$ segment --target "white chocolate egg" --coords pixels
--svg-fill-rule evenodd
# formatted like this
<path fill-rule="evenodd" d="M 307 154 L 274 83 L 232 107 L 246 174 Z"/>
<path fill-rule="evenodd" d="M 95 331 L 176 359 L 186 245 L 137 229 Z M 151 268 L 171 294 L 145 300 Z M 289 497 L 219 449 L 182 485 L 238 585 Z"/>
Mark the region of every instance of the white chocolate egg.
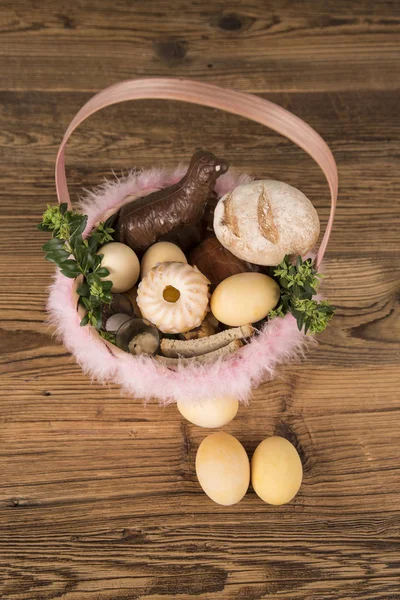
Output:
<path fill-rule="evenodd" d="M 111 273 L 103 280 L 111 280 L 113 283 L 112 292 L 117 293 L 121 293 L 126 291 L 133 287 L 139 278 L 140 268 L 140 263 L 134 251 L 126 245 L 118 242 L 111 242 L 102 246 L 97 253 L 103 255 L 101 266 L 108 269 Z"/>
<path fill-rule="evenodd" d="M 235 504 L 241 500 L 248 489 L 250 477 L 250 469 L 249 460 L 245 450 L 241 443 L 233 436 L 224 432 L 216 432 L 205 438 L 199 446 L 196 457 L 196 473 L 200 484 L 204 492 L 216 503 L 227 506 Z"/>
<path fill-rule="evenodd" d="M 301 460 L 294 446 L 287 439 L 277 436 L 273 436 L 264 440 L 259 444 L 254 453 L 251 464 L 251 470 L 252 486 L 259 497 L 265 502 L 272 505 L 281 505 L 290 502 L 298 492 L 301 485 L 303 472 Z"/>
<path fill-rule="evenodd" d="M 167 262 L 176 262 L 187 263 L 187 259 L 181 249 L 176 245 L 170 242 L 165 241 L 163 242 L 158 242 L 149 247 L 146 251 L 142 259 L 141 266 L 141 278 L 143 279 L 152 268 L 159 264 Z"/>
<path fill-rule="evenodd" d="M 219 397 L 205 399 L 197 403 L 178 400 L 177 407 L 182 416 L 195 425 L 208 428 L 219 428 L 229 423 L 236 415 L 238 411 L 239 405 L 237 398 L 230 396 L 221 396 Z"/>
<path fill-rule="evenodd" d="M 269 276 L 259 273 L 247 272 L 249 273 L 242 273 L 231 276 L 221 282 L 217 287 L 213 293 L 210 302 L 211 310 L 216 319 L 228 326 L 234 327 L 256 322 L 261 320 L 266 317 L 271 310 L 277 305 L 280 297 L 280 289 L 278 284 Z"/>

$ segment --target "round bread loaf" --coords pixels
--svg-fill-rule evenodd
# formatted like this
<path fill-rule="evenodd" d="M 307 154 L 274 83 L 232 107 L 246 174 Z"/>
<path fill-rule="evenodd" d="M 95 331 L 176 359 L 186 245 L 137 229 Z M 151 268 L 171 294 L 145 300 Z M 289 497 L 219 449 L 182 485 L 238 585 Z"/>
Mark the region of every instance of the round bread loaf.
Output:
<path fill-rule="evenodd" d="M 286 254 L 305 255 L 316 243 L 321 229 L 317 212 L 306 196 L 295 188 L 285 183 L 273 180 L 257 180 L 247 184 L 239 186 L 221 198 L 214 212 L 214 228 L 216 236 L 223 246 L 240 259 L 260 265 L 271 266 L 278 265 Z"/>

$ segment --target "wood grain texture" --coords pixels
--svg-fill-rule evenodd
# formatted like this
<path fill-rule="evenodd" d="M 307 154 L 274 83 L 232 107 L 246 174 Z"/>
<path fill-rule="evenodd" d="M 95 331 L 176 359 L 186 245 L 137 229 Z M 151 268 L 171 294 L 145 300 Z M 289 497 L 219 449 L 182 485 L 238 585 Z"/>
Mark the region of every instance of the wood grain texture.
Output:
<path fill-rule="evenodd" d="M 378 0 L 373 11 L 369 0 L 332 0 L 328 2 L 272 0 L 268 2 L 233 0 L 228 3 L 218 0 L 206 6 L 201 0 L 168 2 L 164 0 L 118 0 L 111 5 L 109 0 L 73 3 L 67 8 L 64 3 L 50 0 L 2 0 L 1 30 L 3 42 L 0 48 L 3 67 L 0 71 L 1 86 L 7 90 L 85 90 L 96 91 L 114 81 L 137 75 L 175 75 L 204 79 L 256 92 L 271 91 L 334 91 L 366 89 L 397 89 L 399 66 L 397 53 L 400 27 L 400 4 L 392 0 Z"/>
<path fill-rule="evenodd" d="M 170 598 L 213 600 L 391 600 L 400 598 L 400 534 L 399 409 L 400 391 L 399 226 L 400 160 L 399 79 L 400 3 L 390 0 L 285 1 L 177 2 L 126 0 L 66 3 L 55 0 L 3 0 L 0 9 L 0 241 L 2 286 L 0 293 L 0 597 L 5 600 L 164 600 Z M 116 385 L 101 386 L 88 380 L 46 324 L 45 302 L 54 267 L 44 261 L 40 247 L 46 238 L 33 230 L 46 204 L 55 202 L 53 171 L 57 146 L 70 119 L 92 93 L 120 79 L 145 75 L 170 75 L 196 78 L 257 93 L 288 108 L 314 126 L 330 144 L 339 166 L 340 192 L 336 223 L 324 265 L 324 292 L 337 307 L 336 318 L 303 363 L 280 369 L 278 378 L 255 391 L 250 407 L 241 407 L 237 418 L 225 428 L 242 442 L 250 456 L 262 438 L 275 433 L 287 437 L 298 448 L 304 467 L 304 485 L 291 504 L 278 508 L 263 504 L 251 489 L 240 504 L 226 508 L 213 504 L 200 490 L 193 465 L 198 445 L 208 432 L 183 421 L 174 406 L 165 409 L 122 396 Z M 204 146 L 229 159 L 235 169 L 287 181 L 309 195 L 325 224 L 328 214 L 328 194 L 323 177 L 309 158 L 281 137 L 243 119 L 203 108 L 170 102 L 138 102 L 110 108 L 93 117 L 75 133 L 67 150 L 72 197 L 134 166 L 173 165 L 188 158 L 194 148 Z"/>

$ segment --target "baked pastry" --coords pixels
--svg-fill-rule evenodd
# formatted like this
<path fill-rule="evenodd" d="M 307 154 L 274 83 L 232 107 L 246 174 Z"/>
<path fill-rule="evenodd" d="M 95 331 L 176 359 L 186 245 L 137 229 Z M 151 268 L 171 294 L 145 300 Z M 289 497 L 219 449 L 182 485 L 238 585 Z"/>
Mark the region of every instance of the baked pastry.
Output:
<path fill-rule="evenodd" d="M 212 363 L 239 350 L 243 345 L 243 341 L 236 339 L 225 346 L 216 350 L 198 356 L 177 358 L 173 358 L 160 355 L 156 355 L 155 358 L 159 363 L 171 368 L 175 368 L 182 364 L 188 364 L 186 365 L 194 364 L 203 365 Z"/>
<path fill-rule="evenodd" d="M 209 295 L 208 289 L 209 281 L 197 268 L 184 263 L 174 262 L 161 264 L 151 269 L 138 286 L 137 302 L 143 317 L 150 321 L 161 331 L 165 333 L 179 333 L 188 331 L 200 325 L 208 311 Z"/>
<path fill-rule="evenodd" d="M 273 180 L 259 180 L 239 186 L 221 198 L 214 212 L 214 231 L 222 245 L 238 258 L 260 265 L 272 266 L 280 263 L 286 254 L 304 255 L 313 248 L 319 236 L 320 226 L 318 215 L 314 207 L 305 195 L 295 188 L 285 183 Z"/>
<path fill-rule="evenodd" d="M 209 312 L 199 327 L 193 329 L 187 332 L 183 332 L 179 335 L 179 339 L 184 340 L 182 341 L 189 340 L 201 339 L 213 335 L 219 331 L 219 322 L 214 316 L 211 312 Z"/>
<path fill-rule="evenodd" d="M 173 340 L 165 338 L 161 342 L 161 351 L 163 355 L 172 358 L 200 356 L 220 349 L 228 345 L 233 341 L 239 339 L 241 340 L 253 336 L 254 330 L 251 324 L 247 325 L 222 331 L 222 332 L 204 338 L 193 340 Z"/>

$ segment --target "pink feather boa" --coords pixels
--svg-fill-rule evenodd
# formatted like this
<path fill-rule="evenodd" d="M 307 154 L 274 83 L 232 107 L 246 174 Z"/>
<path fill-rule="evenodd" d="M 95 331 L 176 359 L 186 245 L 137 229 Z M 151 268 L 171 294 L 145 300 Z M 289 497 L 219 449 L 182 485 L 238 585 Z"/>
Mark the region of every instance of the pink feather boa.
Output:
<path fill-rule="evenodd" d="M 122 357 L 114 357 L 105 345 L 93 336 L 90 327 L 80 327 L 80 321 L 73 300 L 72 290 L 73 280 L 64 277 L 58 270 L 50 290 L 48 306 L 51 321 L 56 327 L 56 332 L 68 350 L 72 352 L 84 372 L 101 382 L 111 381 L 119 384 L 125 393 L 148 400 L 155 396 L 161 405 L 166 405 L 181 399 L 190 402 L 197 402 L 203 399 L 224 395 L 236 396 L 241 402 L 247 402 L 253 389 L 264 380 L 273 378 L 277 365 L 300 358 L 312 339 L 299 331 L 294 318 L 290 315 L 272 320 L 251 342 L 236 352 L 208 366 L 200 365 L 181 366 L 175 371 L 157 363 L 151 357 L 135 357 L 128 354 Z M 128 195 L 143 195 L 155 189 L 165 187 L 179 180 L 186 170 L 179 166 L 173 173 L 160 169 L 132 173 L 128 176 L 114 182 L 108 182 L 87 195 L 80 205 L 80 209 L 88 215 L 87 234 L 95 223 L 101 219 L 105 212 L 120 205 Z M 228 172 L 217 180 L 216 191 L 221 196 L 241 184 L 251 181 L 250 176 Z"/>

